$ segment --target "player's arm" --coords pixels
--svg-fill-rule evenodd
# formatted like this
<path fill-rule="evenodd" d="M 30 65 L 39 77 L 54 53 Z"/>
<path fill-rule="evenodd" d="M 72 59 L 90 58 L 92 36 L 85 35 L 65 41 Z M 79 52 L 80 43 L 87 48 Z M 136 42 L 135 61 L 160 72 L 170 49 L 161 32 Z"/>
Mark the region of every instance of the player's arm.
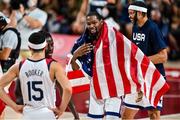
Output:
<path fill-rule="evenodd" d="M 1 100 L 3 100 L 6 104 L 12 108 L 17 112 L 22 112 L 23 106 L 19 105 L 16 104 L 6 93 L 4 89 L 7 85 L 11 83 L 11 81 L 12 81 L 18 76 L 19 72 L 19 64 L 17 64 L 13 65 L 5 74 L 4 73 L 0 79 L 0 96 Z"/>
<path fill-rule="evenodd" d="M 9 56 L 12 49 L 10 48 L 6 48 L 8 47 L 4 48 L 1 52 L 0 50 L 0 60 L 7 60 Z"/>
<path fill-rule="evenodd" d="M 92 48 L 93 50 L 93 45 L 92 47 L 91 43 L 89 43 L 81 45 L 78 49 L 74 51 L 73 56 L 71 60 L 72 69 L 74 70 L 78 70 L 79 68 L 79 66 L 76 62 L 76 60 L 77 58 L 82 56 L 90 52 L 91 52 Z"/>
<path fill-rule="evenodd" d="M 164 63 L 168 60 L 166 59 L 168 59 L 167 50 L 165 47 L 164 49 L 160 50 L 157 54 L 150 56 L 147 57 L 155 64 Z"/>
<path fill-rule="evenodd" d="M 75 108 L 74 104 L 73 99 L 71 99 L 68 105 L 68 109 L 72 112 L 73 115 L 75 120 L 79 120 L 79 118 L 80 120 L 79 115 Z M 61 95 L 62 95 L 62 91 L 63 93 L 61 85 L 57 82 L 56 84 L 59 89 Z"/>
<path fill-rule="evenodd" d="M 64 112 L 71 98 L 72 92 L 72 88 L 70 83 L 67 77 L 66 76 L 64 71 L 62 67 L 59 63 L 55 62 L 53 62 L 52 65 L 52 69 L 53 69 L 55 73 L 55 77 L 57 80 L 57 82 L 59 82 L 62 88 L 63 93 L 62 94 L 62 100 L 58 110 L 54 109 L 53 110 L 57 116 L 58 117 Z"/>

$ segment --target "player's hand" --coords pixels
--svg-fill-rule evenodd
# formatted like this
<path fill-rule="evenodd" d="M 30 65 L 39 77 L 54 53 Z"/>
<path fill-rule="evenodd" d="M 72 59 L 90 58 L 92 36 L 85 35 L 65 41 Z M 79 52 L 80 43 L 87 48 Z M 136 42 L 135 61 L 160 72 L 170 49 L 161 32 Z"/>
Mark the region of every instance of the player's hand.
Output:
<path fill-rule="evenodd" d="M 54 113 L 57 120 L 63 113 L 60 109 L 57 108 L 57 107 L 55 108 L 50 108 Z"/>
<path fill-rule="evenodd" d="M 76 58 L 84 55 L 92 51 L 93 49 L 93 45 L 91 43 L 87 43 L 85 44 L 84 44 L 77 49 L 74 53 L 73 56 Z"/>
<path fill-rule="evenodd" d="M 136 103 L 141 101 L 143 97 L 143 92 L 142 91 L 138 91 L 138 95 L 136 99 Z"/>
<path fill-rule="evenodd" d="M 16 105 L 16 107 L 14 109 L 16 112 L 21 113 L 23 112 L 24 105 Z"/>

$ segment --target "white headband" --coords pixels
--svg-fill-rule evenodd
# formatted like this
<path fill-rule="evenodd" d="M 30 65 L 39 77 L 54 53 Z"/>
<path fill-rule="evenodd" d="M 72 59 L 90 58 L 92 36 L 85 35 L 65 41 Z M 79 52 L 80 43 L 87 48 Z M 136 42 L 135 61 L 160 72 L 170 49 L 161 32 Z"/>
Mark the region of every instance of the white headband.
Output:
<path fill-rule="evenodd" d="M 134 5 L 130 5 L 128 9 L 132 10 L 139 11 L 147 13 L 147 8 Z"/>
<path fill-rule="evenodd" d="M 47 44 L 46 39 L 43 43 L 39 44 L 35 44 L 31 43 L 28 41 L 28 46 L 33 49 L 37 49 L 36 50 L 44 48 Z"/>

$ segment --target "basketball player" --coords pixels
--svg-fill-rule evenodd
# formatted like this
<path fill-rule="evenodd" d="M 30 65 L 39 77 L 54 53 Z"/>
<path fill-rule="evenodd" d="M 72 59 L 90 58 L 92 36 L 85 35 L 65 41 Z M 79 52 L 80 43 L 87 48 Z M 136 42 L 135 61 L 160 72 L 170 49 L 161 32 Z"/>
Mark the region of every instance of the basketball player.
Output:
<path fill-rule="evenodd" d="M 58 63 L 49 59 L 45 58 L 45 49 L 47 42 L 46 44 L 45 36 L 44 36 L 39 32 L 34 32 L 29 38 L 29 40 L 28 45 L 32 53 L 32 56 L 25 60 L 12 66 L 1 78 L 0 81 L 0 97 L 7 105 L 11 107 L 17 112 L 22 112 L 23 114 L 23 119 L 54 119 L 59 118 L 65 110 L 68 104 L 71 97 L 72 91 L 71 85 L 66 76 L 61 65 Z M 18 77 L 20 78 L 22 94 L 24 103 L 24 105 L 18 105 L 5 93 L 4 88 L 6 86 L 13 80 L 17 77 Z M 55 77 L 62 87 L 63 91 L 62 99 L 61 103 L 59 107 L 55 107 L 56 94 L 55 93 Z"/>
<path fill-rule="evenodd" d="M 167 61 L 167 53 L 165 41 L 162 34 L 155 23 L 148 19 L 147 14 L 147 7 L 145 3 L 141 1 L 135 1 L 129 6 L 128 10 L 130 19 L 133 24 L 132 42 L 134 42 L 155 65 L 161 74 L 165 77 L 165 71 L 163 65 L 163 63 Z M 148 101 L 141 91 L 139 93 L 131 94 L 126 95 L 124 100 L 125 108 L 124 113 L 122 117 L 124 119 L 133 119 L 139 109 L 144 109 L 148 110 L 148 114 L 151 120 L 152 119 L 160 119 L 160 111 L 162 108 L 162 100 L 159 101 L 157 108 L 154 108 Z"/>
<path fill-rule="evenodd" d="M 80 68 L 80 67 L 76 62 L 76 60 L 79 60 L 85 73 L 87 73 L 90 77 L 91 75 L 90 90 L 90 97 L 89 108 L 88 117 L 92 119 L 96 119 L 101 120 L 105 118 L 106 120 L 110 120 L 119 119 L 120 115 L 121 98 L 119 97 L 108 98 L 103 100 L 98 100 L 95 96 L 94 91 L 95 91 L 93 87 L 93 82 L 92 78 L 94 77 L 92 73 L 93 63 L 95 58 L 94 53 L 95 47 L 92 45 L 97 46 L 97 42 L 101 35 L 103 30 L 105 27 L 106 26 L 112 27 L 112 26 L 105 22 L 100 15 L 96 12 L 90 12 L 86 17 L 86 28 L 85 32 L 81 36 L 75 43 L 73 47 L 71 52 L 73 55 L 71 62 L 71 63 L 73 70 L 76 70 Z M 94 51 L 93 49 L 94 47 Z"/>
<path fill-rule="evenodd" d="M 47 46 L 45 52 L 45 57 L 51 59 L 55 61 L 52 57 L 54 49 L 54 42 L 52 37 L 50 33 L 45 31 L 39 31 L 40 33 L 44 35 L 47 43 Z M 15 93 L 16 99 L 16 103 L 21 104 L 23 104 L 23 102 L 20 86 L 20 81 L 19 79 L 17 80 L 16 81 Z M 71 99 L 68 105 L 68 108 L 72 113 L 74 117 L 74 119 L 78 120 L 79 119 L 79 115 L 75 108 L 74 104 L 72 100 L 73 99 Z M 61 96 L 62 94 L 62 88 L 58 82 L 56 82 L 56 85 L 60 91 Z M 61 98 L 57 93 L 56 99 L 56 103 L 59 103 L 59 102 Z M 55 104 L 57 105 L 59 104 Z"/>

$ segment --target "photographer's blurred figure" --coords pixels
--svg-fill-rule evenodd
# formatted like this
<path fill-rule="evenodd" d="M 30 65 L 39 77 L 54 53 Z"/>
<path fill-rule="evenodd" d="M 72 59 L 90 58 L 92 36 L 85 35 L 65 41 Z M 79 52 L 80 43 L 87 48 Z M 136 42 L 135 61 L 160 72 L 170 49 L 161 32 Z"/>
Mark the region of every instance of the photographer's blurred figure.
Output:
<path fill-rule="evenodd" d="M 2 70 L 3 73 L 7 72 L 7 71 L 16 61 L 16 60 L 19 56 L 20 47 L 21 43 L 20 35 L 18 31 L 14 28 L 8 25 L 9 22 L 10 24 L 10 19 L 8 19 L 1 11 L 0 13 L 0 63 Z M 2 119 L 1 113 L 2 114 L 5 107 L 4 103 L 0 100 L 0 118 Z"/>
<path fill-rule="evenodd" d="M 26 58 L 30 56 L 30 53 L 28 49 L 28 39 L 31 34 L 38 31 L 42 29 L 45 24 L 47 20 L 47 13 L 42 10 L 38 8 L 37 9 L 37 4 L 38 0 L 28 0 L 26 5 L 24 2 L 23 4 L 20 0 L 16 1 L 18 0 L 11 0 L 11 5 L 14 9 L 12 13 L 11 18 L 13 25 L 16 26 L 19 31 L 20 31 L 22 40 L 21 52 L 20 54 L 22 59 Z M 27 10 L 26 8 L 27 6 Z M 19 1 L 19 4 L 18 2 Z"/>
<path fill-rule="evenodd" d="M 15 63 L 17 58 L 18 58 L 20 49 L 21 43 L 20 33 L 14 28 L 13 27 L 8 25 L 9 22 L 10 24 L 10 19 L 8 19 L 1 11 L 0 14 L 0 61 L 2 69 L 3 74 L 4 73 Z"/>

